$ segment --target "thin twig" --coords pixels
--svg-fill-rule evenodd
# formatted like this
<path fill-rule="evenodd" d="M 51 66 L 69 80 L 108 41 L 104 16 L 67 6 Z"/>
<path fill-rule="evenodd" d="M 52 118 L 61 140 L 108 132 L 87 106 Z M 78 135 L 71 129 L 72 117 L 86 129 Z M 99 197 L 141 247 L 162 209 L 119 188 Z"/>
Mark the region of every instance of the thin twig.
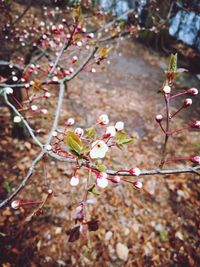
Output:
<path fill-rule="evenodd" d="M 161 170 L 163 169 L 145 170 L 141 170 L 141 172 L 140 176 L 157 175 L 175 174 L 186 173 L 195 173 L 199 175 L 200 175 L 197 171 L 200 170 L 200 166 L 193 167 L 189 166 L 179 169 L 169 169 Z M 54 158 L 60 161 L 62 161 L 70 163 L 76 163 L 78 162 L 74 159 L 71 159 L 60 156 L 55 153 L 51 152 L 48 152 L 49 155 Z M 132 176 L 128 170 L 126 171 L 121 171 L 107 170 L 105 171 L 108 175 L 131 176 Z M 85 166 L 86 166 L 86 163 L 83 161 L 78 163 L 80 164 L 78 165 Z M 95 169 L 97 169 L 95 165 L 90 163 L 91 167 Z"/>
<path fill-rule="evenodd" d="M 63 80 L 63 82 L 69 81 L 73 79 L 74 77 L 78 75 L 78 74 L 87 64 L 94 55 L 98 49 L 97 45 L 96 47 L 92 49 L 91 53 L 89 55 L 83 62 L 75 71 L 75 72 L 70 75 L 69 77 L 65 77 Z"/>
<path fill-rule="evenodd" d="M 28 131 L 32 138 L 38 146 L 43 149 L 43 145 L 35 135 L 33 132 L 32 128 L 30 127 L 28 123 L 20 113 L 15 107 L 15 106 L 10 103 L 8 99 L 7 94 L 8 93 L 4 92 L 4 96 L 5 102 L 6 102 L 8 106 L 10 106 L 15 113 L 15 114 L 19 116 L 26 127 Z"/>
<path fill-rule="evenodd" d="M 4 208 L 21 190 L 25 187 L 29 179 L 30 179 L 37 164 L 42 158 L 44 156 L 45 152 L 41 151 L 38 155 L 34 160 L 32 163 L 26 176 L 23 180 L 18 187 L 10 196 L 0 203 L 0 209 Z"/>

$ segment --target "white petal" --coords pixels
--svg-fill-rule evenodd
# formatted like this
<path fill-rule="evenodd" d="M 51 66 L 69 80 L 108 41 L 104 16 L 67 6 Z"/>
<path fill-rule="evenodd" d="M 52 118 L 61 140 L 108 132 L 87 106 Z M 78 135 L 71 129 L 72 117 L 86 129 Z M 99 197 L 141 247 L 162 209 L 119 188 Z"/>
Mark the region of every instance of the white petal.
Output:
<path fill-rule="evenodd" d="M 97 181 L 97 185 L 102 188 L 104 188 L 108 186 L 108 180 L 105 178 L 98 178 Z"/>
<path fill-rule="evenodd" d="M 73 186 L 77 186 L 79 183 L 79 178 L 74 176 L 73 176 L 70 181 L 70 185 Z"/>

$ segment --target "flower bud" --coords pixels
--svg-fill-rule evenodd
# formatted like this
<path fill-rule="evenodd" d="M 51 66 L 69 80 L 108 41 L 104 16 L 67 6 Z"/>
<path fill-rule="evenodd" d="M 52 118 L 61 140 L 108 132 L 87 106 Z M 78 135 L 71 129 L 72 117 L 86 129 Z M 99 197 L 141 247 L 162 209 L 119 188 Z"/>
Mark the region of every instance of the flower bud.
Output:
<path fill-rule="evenodd" d="M 74 132 L 76 134 L 80 137 L 82 137 L 84 134 L 84 130 L 81 128 L 76 128 Z"/>
<path fill-rule="evenodd" d="M 122 131 L 124 128 L 124 122 L 120 121 L 118 121 L 115 125 L 115 129 L 118 131 Z"/>
<path fill-rule="evenodd" d="M 18 209 L 20 206 L 20 201 L 18 200 L 16 200 L 11 203 L 11 207 L 14 209 Z"/>
<path fill-rule="evenodd" d="M 13 89 L 10 87 L 6 87 L 5 90 L 6 94 L 13 94 Z"/>
<path fill-rule="evenodd" d="M 157 114 L 155 118 L 158 123 L 160 123 L 162 121 L 163 117 L 161 114 L 158 114 L 158 116 Z"/>
<path fill-rule="evenodd" d="M 117 175 L 113 176 L 110 180 L 111 182 L 116 183 L 120 183 L 121 179 L 121 177 Z"/>
<path fill-rule="evenodd" d="M 67 125 L 70 126 L 72 126 L 75 122 L 74 118 L 69 118 L 67 121 Z"/>
<path fill-rule="evenodd" d="M 97 181 L 96 181 L 98 186 L 102 188 L 104 188 L 108 186 L 107 174 L 103 172 L 100 172 L 97 176 Z"/>
<path fill-rule="evenodd" d="M 45 147 L 47 151 L 51 151 L 52 150 L 52 146 L 50 145 L 46 145 L 46 147 Z"/>
<path fill-rule="evenodd" d="M 56 137 L 58 134 L 55 130 L 52 134 L 52 136 Z"/>
<path fill-rule="evenodd" d="M 171 92 L 171 87 L 169 85 L 165 85 L 163 88 L 163 92 L 166 94 L 170 94 Z"/>
<path fill-rule="evenodd" d="M 200 121 L 197 121 L 192 124 L 191 125 L 192 128 L 200 128 Z"/>
<path fill-rule="evenodd" d="M 187 90 L 187 93 L 193 95 L 194 96 L 198 94 L 198 89 L 194 88 L 190 88 L 192 89 Z"/>
<path fill-rule="evenodd" d="M 15 116 L 13 120 L 14 123 L 20 123 L 22 119 L 20 118 L 22 117 L 16 116 Z"/>
<path fill-rule="evenodd" d="M 39 108 L 35 105 L 32 105 L 31 108 L 34 112 L 35 111 Z"/>
<path fill-rule="evenodd" d="M 139 176 L 141 172 L 139 168 L 135 167 L 131 167 L 133 168 L 129 169 L 129 173 L 133 176 Z"/>
<path fill-rule="evenodd" d="M 142 182 L 138 181 L 134 181 L 136 182 L 133 182 L 133 186 L 138 189 L 141 189 L 143 186 Z"/>
<path fill-rule="evenodd" d="M 99 115 L 98 122 L 103 125 L 107 125 L 109 123 L 109 119 L 107 115 L 108 114 L 102 114 L 100 117 Z"/>
<path fill-rule="evenodd" d="M 195 156 L 191 158 L 191 161 L 199 165 L 200 165 L 200 156 Z"/>
<path fill-rule="evenodd" d="M 53 82 L 58 82 L 58 77 L 57 76 L 53 76 L 52 79 Z"/>
<path fill-rule="evenodd" d="M 79 183 L 79 178 L 74 176 L 73 176 L 70 181 L 70 185 L 73 186 L 77 186 Z"/>
<path fill-rule="evenodd" d="M 48 110 L 46 109 L 41 109 L 41 113 L 43 114 L 47 114 L 48 112 Z"/>
<path fill-rule="evenodd" d="M 73 55 L 72 62 L 72 63 L 76 63 L 78 59 L 79 58 L 75 55 L 74 57 Z"/>
<path fill-rule="evenodd" d="M 188 107 L 192 105 L 192 99 L 190 98 L 188 98 L 184 100 L 183 105 L 184 108 Z"/>
<path fill-rule="evenodd" d="M 45 92 L 44 96 L 47 98 L 51 97 L 51 93 L 47 92 Z"/>

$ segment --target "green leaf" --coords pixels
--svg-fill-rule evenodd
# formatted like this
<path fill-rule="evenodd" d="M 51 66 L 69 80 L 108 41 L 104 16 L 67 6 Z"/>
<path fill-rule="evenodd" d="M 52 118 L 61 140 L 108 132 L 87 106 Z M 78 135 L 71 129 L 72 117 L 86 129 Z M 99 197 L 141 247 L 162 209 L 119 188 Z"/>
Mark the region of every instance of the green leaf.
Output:
<path fill-rule="evenodd" d="M 68 131 L 66 134 L 66 144 L 70 150 L 77 152 L 79 155 L 83 149 L 83 145 L 81 140 L 78 135 L 77 136 L 74 132 Z"/>
<path fill-rule="evenodd" d="M 171 55 L 168 67 L 168 71 L 172 72 L 176 72 L 177 68 L 177 53 L 175 54 L 171 54 Z"/>
<path fill-rule="evenodd" d="M 95 195 L 100 195 L 100 194 L 97 190 L 95 186 L 94 186 L 88 191 L 90 192 L 94 195 L 97 196 Z"/>
<path fill-rule="evenodd" d="M 92 128 L 87 128 L 85 131 L 85 135 L 91 138 L 95 138 L 95 129 L 91 127 Z"/>
<path fill-rule="evenodd" d="M 127 144 L 132 142 L 133 140 L 133 138 L 127 138 L 129 139 L 125 139 L 118 141 L 118 144 L 121 145 Z"/>
<path fill-rule="evenodd" d="M 4 181 L 3 186 L 3 188 L 8 192 L 6 193 L 11 193 L 12 191 L 12 187 L 11 183 L 7 182 L 9 181 Z"/>
<path fill-rule="evenodd" d="M 130 143 L 133 141 L 133 138 L 127 138 L 127 133 L 124 131 L 118 131 L 116 134 L 116 142 L 119 148 L 121 148 L 122 145 Z"/>
<path fill-rule="evenodd" d="M 116 135 L 115 139 L 116 137 L 116 141 L 120 141 L 126 139 L 127 135 L 125 131 L 117 131 Z"/>
<path fill-rule="evenodd" d="M 102 172 L 106 171 L 106 167 L 105 166 L 100 164 L 101 165 L 98 165 L 96 166 L 99 171 Z"/>

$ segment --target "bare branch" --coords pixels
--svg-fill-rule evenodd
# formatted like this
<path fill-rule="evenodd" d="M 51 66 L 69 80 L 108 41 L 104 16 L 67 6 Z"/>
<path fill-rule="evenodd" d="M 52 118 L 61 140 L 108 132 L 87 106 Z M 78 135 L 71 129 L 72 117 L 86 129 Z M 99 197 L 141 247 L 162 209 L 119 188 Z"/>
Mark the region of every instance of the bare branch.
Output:
<path fill-rule="evenodd" d="M 198 172 L 200 170 L 200 166 L 193 167 L 189 166 L 186 166 L 186 167 L 178 169 L 167 169 L 163 170 L 159 169 L 151 170 L 141 170 L 141 172 L 140 176 L 159 175 L 175 174 L 186 173 L 194 173 L 200 175 Z M 54 158 L 60 161 L 63 161 L 71 163 L 77 163 L 77 161 L 73 159 L 66 158 L 58 155 L 52 152 L 48 152 L 49 155 Z M 105 172 L 109 175 L 115 176 L 113 175 L 126 176 L 133 176 L 127 171 L 122 171 L 106 170 Z M 86 166 L 86 164 L 83 160 L 81 163 L 80 161 L 80 165 L 85 166 Z M 91 167 L 95 169 L 97 169 L 95 165 L 90 163 Z"/>
<path fill-rule="evenodd" d="M 15 113 L 16 114 L 21 118 L 28 131 L 32 138 L 38 146 L 40 146 L 43 150 L 43 146 L 42 144 L 39 140 L 35 135 L 33 132 L 32 128 L 30 127 L 28 123 L 24 118 L 18 111 L 15 107 L 15 106 L 10 103 L 7 96 L 6 92 L 4 92 L 4 96 L 5 102 L 6 102 L 8 106 L 10 106 Z"/>
<path fill-rule="evenodd" d="M 30 179 L 37 164 L 42 158 L 44 156 L 44 152 L 40 152 L 33 162 L 32 163 L 26 176 L 23 180 L 18 187 L 10 196 L 0 203 L 0 209 L 4 208 L 21 190 L 25 187 L 29 179 Z"/>
<path fill-rule="evenodd" d="M 69 77 L 65 77 L 63 80 L 63 82 L 72 80 L 75 76 L 77 76 L 79 72 L 83 69 L 94 55 L 98 49 L 97 45 L 96 47 L 92 49 L 91 53 L 89 55 L 83 62 L 75 71 L 75 72 L 70 75 Z"/>
<path fill-rule="evenodd" d="M 57 130 L 58 124 L 59 119 L 62 106 L 62 104 L 64 96 L 65 88 L 65 84 L 61 81 L 59 85 L 60 85 L 60 90 L 59 94 L 58 101 L 57 109 L 55 113 L 55 116 L 52 128 L 47 140 L 46 145 L 48 145 L 51 141 L 53 134 L 53 132 Z"/>

